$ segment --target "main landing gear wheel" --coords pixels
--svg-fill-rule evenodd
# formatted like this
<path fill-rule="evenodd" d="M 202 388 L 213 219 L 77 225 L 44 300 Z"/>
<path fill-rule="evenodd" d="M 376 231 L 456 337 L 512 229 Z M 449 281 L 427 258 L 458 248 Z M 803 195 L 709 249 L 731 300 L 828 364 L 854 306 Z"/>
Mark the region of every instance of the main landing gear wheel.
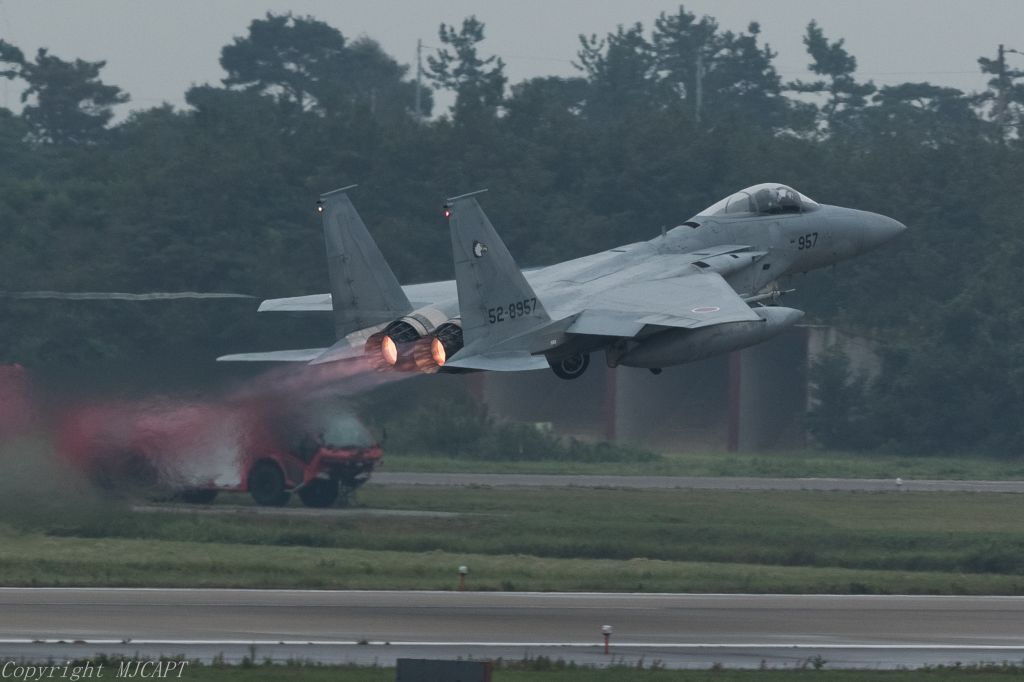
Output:
<path fill-rule="evenodd" d="M 285 483 L 284 476 L 277 464 L 269 461 L 263 461 L 258 463 L 251 469 L 248 479 L 248 487 L 251 495 L 256 503 L 265 506 L 284 506 L 290 500 L 290 493 L 284 490 Z"/>
<path fill-rule="evenodd" d="M 324 508 L 332 506 L 339 496 L 339 485 L 337 480 L 319 479 L 315 479 L 297 491 L 302 502 L 305 506 L 317 508 Z"/>
<path fill-rule="evenodd" d="M 555 375 L 562 379 L 568 380 L 575 379 L 582 375 L 586 370 L 590 362 L 590 358 L 589 354 L 577 353 L 576 354 L 558 359 L 549 359 L 548 362 Z"/>

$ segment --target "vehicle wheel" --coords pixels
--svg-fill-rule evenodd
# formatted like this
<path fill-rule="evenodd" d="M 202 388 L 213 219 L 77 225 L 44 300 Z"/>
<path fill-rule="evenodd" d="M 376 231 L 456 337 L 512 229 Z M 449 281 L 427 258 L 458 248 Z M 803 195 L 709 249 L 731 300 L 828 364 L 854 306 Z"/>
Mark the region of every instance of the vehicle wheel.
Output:
<path fill-rule="evenodd" d="M 256 503 L 265 506 L 284 506 L 290 498 L 290 494 L 284 490 L 285 481 L 283 474 L 280 469 L 274 462 L 262 461 L 255 464 L 250 471 L 248 479 L 248 487 L 251 495 Z"/>
<path fill-rule="evenodd" d="M 549 358 L 548 362 L 555 375 L 562 379 L 568 380 L 575 379 L 582 375 L 586 370 L 589 365 L 590 359 L 589 354 L 577 353 L 576 354 L 555 360 Z"/>
<path fill-rule="evenodd" d="M 193 504 L 211 504 L 216 498 L 219 491 L 215 489 L 189 489 L 180 491 L 177 495 L 178 499 L 186 503 Z"/>
<path fill-rule="evenodd" d="M 341 483 L 340 488 L 339 497 L 336 506 L 343 508 L 346 508 L 355 505 L 357 486 L 352 486 Z"/>
<path fill-rule="evenodd" d="M 338 498 L 339 494 L 339 486 L 337 480 L 315 479 L 297 491 L 303 505 L 310 507 L 323 508 L 332 506 Z"/>

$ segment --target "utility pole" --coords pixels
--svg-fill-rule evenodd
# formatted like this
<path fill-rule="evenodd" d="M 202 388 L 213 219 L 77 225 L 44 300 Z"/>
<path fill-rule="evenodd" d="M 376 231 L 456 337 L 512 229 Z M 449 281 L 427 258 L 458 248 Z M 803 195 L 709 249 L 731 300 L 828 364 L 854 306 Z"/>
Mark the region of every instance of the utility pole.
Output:
<path fill-rule="evenodd" d="M 698 48 L 696 60 L 696 66 L 695 108 L 695 121 L 698 126 L 700 125 L 703 93 L 702 81 L 703 77 L 703 58 L 702 51 Z"/>
<path fill-rule="evenodd" d="M 996 63 L 997 73 L 997 96 L 994 113 L 994 117 L 1004 140 L 1008 126 L 1013 125 L 1007 123 L 1009 113 L 1010 95 L 1013 83 L 1013 79 L 1021 76 L 1021 70 L 1008 70 L 1006 64 L 1006 54 L 1024 54 L 1024 52 L 1011 48 L 1006 48 L 1002 43 L 998 47 L 998 54 Z M 1021 122 L 1018 117 L 1017 127 Z"/>
<path fill-rule="evenodd" d="M 422 122 L 421 94 L 422 68 L 422 61 L 421 57 L 422 47 L 422 39 L 417 39 L 416 64 L 415 99 L 414 109 L 417 122 Z"/>
<path fill-rule="evenodd" d="M 1006 85 L 1005 66 L 1005 51 L 1004 44 L 999 44 L 998 48 L 997 67 L 997 78 L 998 88 L 996 108 L 996 120 L 1001 134 L 1005 134 L 1005 121 L 1008 105 L 1008 89 Z"/>

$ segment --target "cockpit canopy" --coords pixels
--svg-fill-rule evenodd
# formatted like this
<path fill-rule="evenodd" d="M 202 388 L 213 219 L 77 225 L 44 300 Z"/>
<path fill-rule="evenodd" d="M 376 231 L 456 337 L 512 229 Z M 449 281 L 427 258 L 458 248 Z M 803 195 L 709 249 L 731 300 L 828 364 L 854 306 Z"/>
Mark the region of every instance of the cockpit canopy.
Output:
<path fill-rule="evenodd" d="M 787 213 L 798 213 L 816 209 L 819 205 L 808 197 L 787 186 L 776 183 L 762 183 L 744 189 L 719 201 L 698 214 L 700 216 L 765 215 Z"/>

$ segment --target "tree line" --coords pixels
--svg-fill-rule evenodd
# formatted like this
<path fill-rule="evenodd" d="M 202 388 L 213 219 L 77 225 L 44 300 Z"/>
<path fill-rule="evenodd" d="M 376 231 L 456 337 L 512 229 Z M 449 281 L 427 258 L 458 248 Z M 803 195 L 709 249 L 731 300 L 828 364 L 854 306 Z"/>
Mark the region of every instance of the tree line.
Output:
<path fill-rule="evenodd" d="M 884 360 L 879 378 L 851 377 L 843 357 L 829 357 L 814 370 L 819 402 L 808 424 L 823 445 L 839 448 L 892 448 L 923 452 L 1024 453 L 1024 317 L 1014 298 L 1017 255 L 1024 249 L 1022 201 L 1024 74 L 999 57 L 980 57 L 977 67 L 991 78 L 985 91 L 974 94 L 921 81 L 881 87 L 858 76 L 856 57 L 812 20 L 803 38 L 812 79 L 785 81 L 755 21 L 737 33 L 682 8 L 579 40 L 576 77 L 540 77 L 509 84 L 501 57 L 486 52 L 485 25 L 474 17 L 439 28 L 440 48 L 426 60 L 424 84 L 369 37 L 353 38 L 314 17 L 267 13 L 221 50 L 222 81 L 189 88 L 184 109 L 165 105 L 137 110 L 115 123 L 114 108 L 129 102 L 129 94 L 102 79 L 104 62 L 66 61 L 44 48 L 31 56 L 0 39 L 0 75 L 24 85 L 20 113 L 0 108 L 0 290 L 231 291 L 269 298 L 325 291 L 327 276 L 314 202 L 319 192 L 359 182 L 354 200 L 402 282 L 450 278 L 450 246 L 440 207 L 443 197 L 488 186 L 485 208 L 522 266 L 541 265 L 653 236 L 737 189 L 766 179 L 787 183 L 820 201 L 885 213 L 911 227 L 897 243 L 829 272 L 797 277 L 792 302 L 815 320 L 875 338 Z M 329 344 L 330 323 L 290 317 L 256 318 L 252 302 L 171 302 L 154 305 L 0 300 L 0 360 L 20 362 L 62 378 L 100 367 L 104 376 L 139 375 L 139 367 L 162 366 L 162 380 L 209 377 L 211 357 L 223 352 Z M 454 93 L 451 110 L 434 113 L 433 92 Z"/>

